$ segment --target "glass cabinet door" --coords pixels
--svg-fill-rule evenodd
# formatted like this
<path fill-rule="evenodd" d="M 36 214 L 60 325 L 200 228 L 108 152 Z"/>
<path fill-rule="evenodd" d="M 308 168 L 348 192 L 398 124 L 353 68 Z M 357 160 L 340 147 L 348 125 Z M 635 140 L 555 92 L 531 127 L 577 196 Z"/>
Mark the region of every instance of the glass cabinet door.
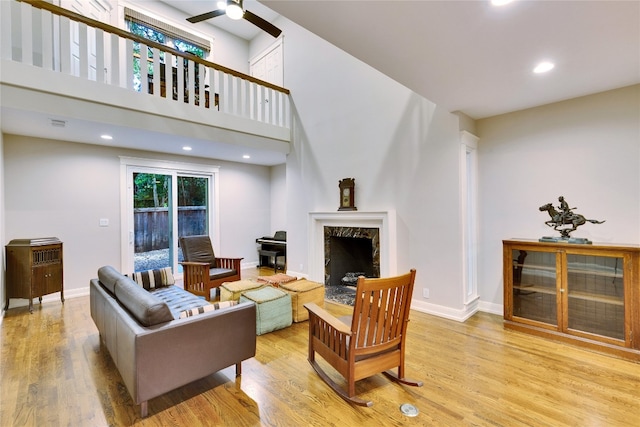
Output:
<path fill-rule="evenodd" d="M 567 327 L 572 330 L 582 331 L 621 340 L 625 339 L 625 319 L 623 270 L 624 260 L 620 257 L 612 257 L 585 255 L 567 254 Z"/>
<path fill-rule="evenodd" d="M 557 257 L 555 252 L 539 252 L 514 249 L 512 253 L 513 265 L 512 269 L 513 275 L 512 281 L 513 285 L 513 316 L 545 323 L 556 326 L 558 325 L 557 306 Z"/>

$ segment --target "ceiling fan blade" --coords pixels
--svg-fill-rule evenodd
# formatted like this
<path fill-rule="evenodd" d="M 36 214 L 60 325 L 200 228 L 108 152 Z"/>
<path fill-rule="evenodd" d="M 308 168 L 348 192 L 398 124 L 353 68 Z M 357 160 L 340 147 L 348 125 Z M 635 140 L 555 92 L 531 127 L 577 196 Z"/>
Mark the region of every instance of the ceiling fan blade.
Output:
<path fill-rule="evenodd" d="M 195 23 L 210 19 L 221 15 L 225 14 L 225 10 L 221 9 L 209 12 L 199 15 L 188 18 L 187 19 L 188 22 Z"/>
<path fill-rule="evenodd" d="M 246 20 L 250 22 L 271 35 L 276 38 L 280 35 L 282 31 L 269 22 L 245 9 L 243 17 Z"/>

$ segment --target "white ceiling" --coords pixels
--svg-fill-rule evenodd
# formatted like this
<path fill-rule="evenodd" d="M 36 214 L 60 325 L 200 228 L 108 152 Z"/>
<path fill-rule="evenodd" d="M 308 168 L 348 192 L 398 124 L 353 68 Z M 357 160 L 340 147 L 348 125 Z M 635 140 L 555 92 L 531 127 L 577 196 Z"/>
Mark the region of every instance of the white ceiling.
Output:
<path fill-rule="evenodd" d="M 503 7 L 493 7 L 488 0 L 460 1 L 405 1 L 259 0 L 264 4 L 288 19 L 307 29 L 451 112 L 460 111 L 473 118 L 478 119 L 640 83 L 640 0 L 617 1 L 532 1 L 517 0 Z M 555 69 L 545 75 L 535 75 L 531 72 L 538 61 L 550 60 L 556 63 Z"/>
<path fill-rule="evenodd" d="M 233 20 L 225 15 L 220 16 L 194 24 L 196 27 L 204 25 L 213 25 L 246 40 L 251 40 L 257 36 L 262 30 L 246 20 Z M 194 16 L 209 12 L 218 9 L 216 4 L 218 0 L 158 0 L 184 13 L 188 16 Z M 247 10 L 272 23 L 279 15 L 277 13 L 254 0 L 244 0 L 243 5 L 245 10 Z"/>

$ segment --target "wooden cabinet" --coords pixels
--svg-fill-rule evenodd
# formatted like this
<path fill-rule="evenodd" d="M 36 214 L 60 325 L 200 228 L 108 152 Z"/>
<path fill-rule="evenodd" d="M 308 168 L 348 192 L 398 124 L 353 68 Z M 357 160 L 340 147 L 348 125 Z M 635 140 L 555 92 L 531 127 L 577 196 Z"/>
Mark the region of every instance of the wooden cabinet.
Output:
<path fill-rule="evenodd" d="M 33 312 L 33 298 L 38 297 L 41 303 L 43 295 L 60 292 L 62 302 L 64 302 L 63 285 L 63 257 L 62 242 L 56 238 L 40 238 L 36 239 L 13 239 L 6 247 L 6 300 L 5 311 L 9 306 L 9 298 L 25 298 L 29 300 L 29 311 Z"/>
<path fill-rule="evenodd" d="M 523 240 L 504 240 L 503 244 L 504 296 L 504 311 L 505 327 L 580 345 L 640 361 L 640 246 L 618 245 L 583 245 L 563 243 L 551 243 Z"/>

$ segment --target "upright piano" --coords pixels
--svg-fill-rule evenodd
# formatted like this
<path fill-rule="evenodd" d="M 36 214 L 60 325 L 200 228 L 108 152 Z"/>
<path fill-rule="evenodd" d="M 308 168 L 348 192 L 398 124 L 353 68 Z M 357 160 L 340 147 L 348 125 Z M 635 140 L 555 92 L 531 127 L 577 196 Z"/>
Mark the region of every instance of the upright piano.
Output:
<path fill-rule="evenodd" d="M 276 231 L 274 237 L 266 236 L 255 239 L 258 246 L 259 263 L 258 267 L 268 266 L 269 267 L 273 267 L 276 273 L 279 267 L 278 263 L 278 257 L 284 257 L 284 264 L 281 266 L 283 270 L 286 270 L 286 231 Z"/>

